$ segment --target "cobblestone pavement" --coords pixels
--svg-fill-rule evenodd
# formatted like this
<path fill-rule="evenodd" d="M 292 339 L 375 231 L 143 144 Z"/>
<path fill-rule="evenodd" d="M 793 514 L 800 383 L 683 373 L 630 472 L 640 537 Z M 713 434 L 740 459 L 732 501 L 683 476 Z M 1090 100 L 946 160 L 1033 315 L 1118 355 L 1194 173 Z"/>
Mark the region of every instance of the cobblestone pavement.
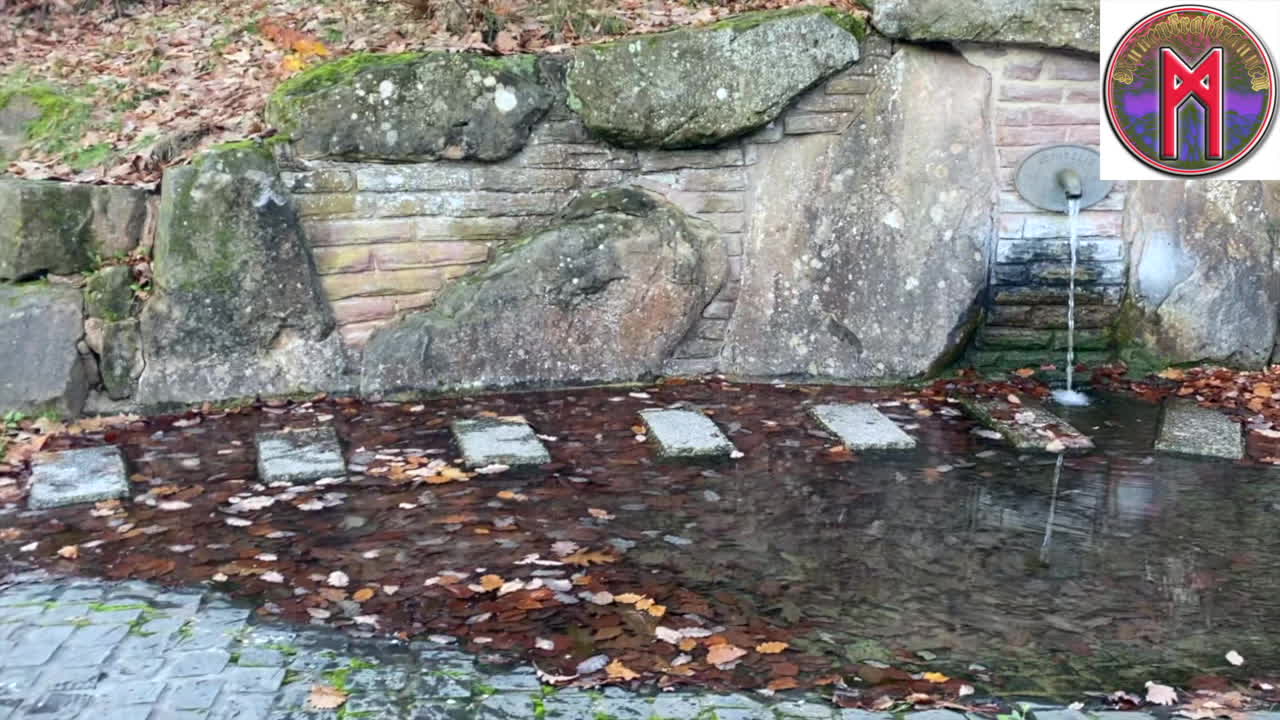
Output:
<path fill-rule="evenodd" d="M 889 715 L 837 708 L 815 696 L 768 698 L 759 695 L 687 691 L 646 695 L 614 688 L 592 691 L 543 687 L 531 666 L 499 667 L 480 665 L 474 656 L 433 643 L 406 643 L 384 638 L 353 638 L 338 630 L 255 623 L 249 609 L 212 592 L 170 590 L 146 583 L 48 579 L 12 584 L 0 590 L 0 720 L 27 718 L 113 720 L 313 720 L 363 718 L 394 720 L 502 720 L 523 718 L 577 720 L 889 720 Z M 333 685 L 351 693 L 344 707 L 327 711 L 305 710 L 303 705 L 314 684 Z M 905 720 L 966 720 L 960 713 L 936 710 L 909 713 Z M 1032 720 L 1088 720 L 1080 712 L 1043 708 Z M 1142 713 L 1099 713 L 1096 720 L 1155 720 Z M 1255 720 L 1280 720 L 1280 714 L 1261 713 Z"/>

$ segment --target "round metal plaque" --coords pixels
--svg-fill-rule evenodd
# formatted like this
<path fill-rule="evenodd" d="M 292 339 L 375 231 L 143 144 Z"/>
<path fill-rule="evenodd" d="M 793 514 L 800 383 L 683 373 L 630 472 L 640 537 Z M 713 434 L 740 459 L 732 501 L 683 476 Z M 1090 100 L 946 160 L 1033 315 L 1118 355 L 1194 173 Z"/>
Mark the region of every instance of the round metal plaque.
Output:
<path fill-rule="evenodd" d="M 1097 151 L 1086 147 L 1074 145 L 1059 145 L 1042 148 L 1033 152 L 1022 160 L 1015 177 L 1015 186 L 1019 194 L 1030 203 L 1042 209 L 1060 212 L 1067 212 L 1068 197 L 1059 180 L 1060 173 L 1065 170 L 1072 170 L 1080 177 L 1083 193 L 1080 199 L 1080 209 L 1092 206 L 1105 198 L 1112 188 L 1113 182 L 1099 179 L 1099 155 Z"/>

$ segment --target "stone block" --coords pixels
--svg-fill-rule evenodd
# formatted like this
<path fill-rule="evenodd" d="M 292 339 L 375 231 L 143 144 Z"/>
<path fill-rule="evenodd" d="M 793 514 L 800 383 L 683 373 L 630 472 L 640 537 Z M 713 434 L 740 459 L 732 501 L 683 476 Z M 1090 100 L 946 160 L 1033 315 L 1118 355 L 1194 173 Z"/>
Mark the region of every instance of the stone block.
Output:
<path fill-rule="evenodd" d="M 144 367 L 140 323 L 135 317 L 125 320 L 103 323 L 102 343 L 99 361 L 100 376 L 104 389 L 112 400 L 124 400 L 132 395 Z"/>
<path fill-rule="evenodd" d="M 498 464 L 514 467 L 543 465 L 550 462 L 550 456 L 545 447 L 537 437 L 530 426 L 525 423 L 484 418 L 480 419 L 456 421 L 450 426 L 468 467 L 481 467 Z"/>
<path fill-rule="evenodd" d="M 1039 406 L 1025 403 L 1018 406 L 1001 400 L 987 398 L 963 399 L 962 404 L 971 415 L 985 426 L 999 433 L 1016 449 L 1021 451 L 1034 450 L 1049 452 L 1062 452 L 1049 449 L 1050 443 L 1059 441 L 1066 450 L 1085 450 L 1094 448 L 1092 441 L 1068 423 Z"/>
<path fill-rule="evenodd" d="M 282 178 L 292 193 L 347 193 L 356 189 L 355 176 L 350 171 L 329 168 L 303 172 L 289 173 L 282 173 Z"/>
<path fill-rule="evenodd" d="M 721 458 L 729 456 L 735 448 L 710 418 L 700 412 L 686 410 L 655 409 L 641 411 L 640 415 L 648 429 L 650 435 L 658 445 L 660 457 L 667 459 L 702 458 Z"/>
<path fill-rule="evenodd" d="M 906 450 L 916 447 L 916 441 L 871 404 L 825 404 L 811 407 L 808 412 L 821 426 L 838 437 L 843 445 L 853 452 L 876 450 Z"/>
<path fill-rule="evenodd" d="M 1070 262 L 1070 240 L 1051 239 L 1041 240 L 1007 239 L 997 241 L 996 263 L 1017 263 L 1039 261 Z M 1077 260 L 1087 262 L 1116 262 L 1125 260 L 1125 244 L 1119 238 L 1109 237 L 1104 238 L 1087 237 L 1077 240 Z"/>
<path fill-rule="evenodd" d="M 1066 306 L 1042 305 L 1021 306 L 1011 305 L 994 305 L 989 308 L 988 323 L 992 325 L 1038 328 L 1065 329 L 1067 325 L 1067 310 Z M 1076 306 L 1075 324 L 1077 329 L 1109 327 L 1118 317 L 1120 308 L 1114 305 L 1080 305 Z"/>
<path fill-rule="evenodd" d="M 441 164 L 381 165 L 364 166 L 357 169 L 355 174 L 356 184 L 361 192 L 387 193 L 392 192 L 411 192 L 445 190 L 464 190 L 471 187 L 472 171 L 468 168 L 448 163 Z"/>
<path fill-rule="evenodd" d="M 336 216 L 349 215 L 355 212 L 357 195 L 350 193 L 320 193 L 316 194 L 301 194 L 294 197 L 294 204 L 300 216 L 306 218 L 318 218 Z"/>
<path fill-rule="evenodd" d="M 124 497 L 129 495 L 128 476 L 123 455 L 117 446 L 100 447 L 65 451 L 40 455 L 33 465 L 28 502 L 30 509 L 39 510 Z"/>
<path fill-rule="evenodd" d="M 645 172 L 674 170 L 687 168 L 707 169 L 745 165 L 742 146 L 735 145 L 718 149 L 672 150 L 664 151 L 642 151 L 638 155 L 641 170 Z"/>
<path fill-rule="evenodd" d="M 874 78 L 868 76 L 846 73 L 834 77 L 827 82 L 825 90 L 828 94 L 837 95 L 867 95 L 875 88 Z"/>
<path fill-rule="evenodd" d="M 81 293 L 73 288 L 36 283 L 27 285 L 9 286 L 0 285 L 0 359 L 0 411 L 18 410 L 40 412 L 52 410 L 65 415 L 79 415 L 88 394 L 89 380 L 84 361 L 76 349 L 84 331 Z"/>
<path fill-rule="evenodd" d="M 999 327 L 985 326 L 979 331 L 976 341 L 977 347 L 984 349 L 1048 349 L 1053 341 L 1054 330 L 1013 327 Z"/>
<path fill-rule="evenodd" d="M 1069 288 L 1061 286 L 997 286 L 992 288 L 992 299 L 994 303 L 1005 305 L 1066 305 Z M 1097 304 L 1118 305 L 1123 298 L 1123 286 L 1118 285 L 1076 287 L 1076 306 Z"/>
<path fill-rule="evenodd" d="M 295 483 L 323 478 L 335 478 L 346 477 L 346 468 L 341 446 L 336 433 L 332 427 L 328 426 L 314 429 L 264 433 L 260 433 L 254 438 L 257 448 L 259 477 L 264 482 L 286 481 Z"/>
<path fill-rule="evenodd" d="M 304 228 L 308 243 L 312 247 L 369 243 L 394 242 L 405 242 L 415 239 L 417 231 L 415 221 L 404 219 L 389 219 L 383 220 L 359 219 L 357 220 L 313 221 L 305 223 Z"/>
<path fill-rule="evenodd" d="M 319 274 L 363 272 L 374 270 L 384 270 L 389 271 L 484 262 L 489 256 L 488 246 L 484 243 L 460 241 L 439 241 L 431 242 L 389 243 L 362 245 L 317 247 L 312 250 Z"/>
<path fill-rule="evenodd" d="M 1193 401 L 1173 400 L 1165 406 L 1155 447 L 1159 451 L 1179 454 L 1238 460 L 1244 457 L 1244 442 L 1240 424 L 1224 414 L 1214 410 L 1200 407 Z"/>
<path fill-rule="evenodd" d="M 841 132 L 850 124 L 850 118 L 842 114 L 816 113 L 818 114 L 792 114 L 785 117 L 784 122 L 784 133 L 788 135 L 798 135 L 822 133 L 836 133 Z"/>
<path fill-rule="evenodd" d="M 134 302 L 134 296 L 132 288 L 133 278 L 131 267 L 127 265 L 115 265 L 102 268 L 89 277 L 86 283 L 84 297 L 85 314 L 90 317 L 114 321 L 123 319 L 129 316 Z"/>
<path fill-rule="evenodd" d="M 514 193 L 541 192 L 555 192 L 569 190 L 575 188 L 578 182 L 577 173 L 571 170 L 506 167 L 484 167 L 473 170 L 473 185 L 476 189 Z"/>

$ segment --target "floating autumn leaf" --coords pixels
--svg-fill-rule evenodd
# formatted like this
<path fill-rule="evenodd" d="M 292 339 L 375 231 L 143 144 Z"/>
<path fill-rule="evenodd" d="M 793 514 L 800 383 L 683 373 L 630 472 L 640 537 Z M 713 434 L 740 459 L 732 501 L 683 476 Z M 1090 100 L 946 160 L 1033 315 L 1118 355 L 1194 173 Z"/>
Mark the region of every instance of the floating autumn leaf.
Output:
<path fill-rule="evenodd" d="M 670 628 L 662 626 L 658 626 L 654 632 L 656 638 L 673 645 L 678 645 L 682 639 L 679 632 Z"/>
<path fill-rule="evenodd" d="M 1170 705 L 1175 704 L 1178 700 L 1176 691 L 1171 687 L 1153 682 L 1148 680 L 1145 684 L 1146 690 L 1146 700 L 1150 703 L 1160 705 Z"/>
<path fill-rule="evenodd" d="M 951 679 L 947 675 L 937 672 L 927 672 L 922 675 L 922 679 L 934 684 L 942 684 L 947 682 Z"/>
<path fill-rule="evenodd" d="M 771 641 L 758 644 L 755 649 L 759 654 L 777 654 L 782 652 L 789 647 L 788 643 L 776 641 Z"/>
<path fill-rule="evenodd" d="M 605 552 L 597 551 L 582 550 L 562 558 L 563 563 L 585 567 L 595 564 L 611 564 L 617 561 L 617 556 Z"/>
<path fill-rule="evenodd" d="M 747 651 L 741 648 L 727 643 L 712 646 L 708 652 L 707 659 L 707 663 L 714 665 L 723 665 L 734 661 L 746 655 Z"/>
<path fill-rule="evenodd" d="M 616 603 L 632 605 L 644 599 L 643 595 L 632 593 L 623 593 L 615 596 Z"/>
<path fill-rule="evenodd" d="M 344 705 L 348 698 L 349 694 L 333 686 L 317 684 L 312 687 L 307 699 L 307 705 L 309 709 L 322 710 L 336 709 Z"/>
<path fill-rule="evenodd" d="M 79 549 L 78 545 L 69 545 L 61 547 L 57 552 L 57 555 L 66 559 L 77 559 L 79 555 Z"/>
<path fill-rule="evenodd" d="M 626 667 L 620 660 L 615 659 L 605 668 L 609 679 L 628 681 L 638 678 L 639 674 Z"/>
<path fill-rule="evenodd" d="M 486 591 L 493 591 L 502 587 L 505 581 L 502 577 L 494 574 L 489 574 L 481 577 L 479 583 L 480 586 Z"/>
<path fill-rule="evenodd" d="M 349 583 L 349 576 L 345 573 L 341 571 L 333 571 L 327 576 L 326 581 L 327 584 L 333 587 L 340 588 L 346 587 Z"/>
<path fill-rule="evenodd" d="M 359 603 L 363 603 L 374 597 L 375 593 L 374 589 L 366 587 L 358 590 L 352 594 L 352 600 Z"/>
<path fill-rule="evenodd" d="M 1019 377 L 1028 378 L 1032 376 L 1036 373 L 1036 370 L 1032 368 L 1022 368 L 1015 371 L 1014 370 L 1014 374 L 1018 375 Z"/>
<path fill-rule="evenodd" d="M 658 604 L 654 603 L 645 609 L 648 614 L 654 617 L 660 618 L 664 616 L 667 610 L 665 605 Z"/>
<path fill-rule="evenodd" d="M 781 677 L 771 680 L 767 687 L 772 691 L 780 691 L 794 689 L 799 685 L 795 677 Z"/>
<path fill-rule="evenodd" d="M 612 514 L 608 513 L 606 510 L 598 508 L 588 508 L 588 513 L 595 518 L 605 520 L 610 520 L 616 517 Z"/>
<path fill-rule="evenodd" d="M 1235 650 L 1231 650 L 1225 655 L 1225 659 L 1233 666 L 1240 666 L 1245 663 L 1245 659 Z"/>

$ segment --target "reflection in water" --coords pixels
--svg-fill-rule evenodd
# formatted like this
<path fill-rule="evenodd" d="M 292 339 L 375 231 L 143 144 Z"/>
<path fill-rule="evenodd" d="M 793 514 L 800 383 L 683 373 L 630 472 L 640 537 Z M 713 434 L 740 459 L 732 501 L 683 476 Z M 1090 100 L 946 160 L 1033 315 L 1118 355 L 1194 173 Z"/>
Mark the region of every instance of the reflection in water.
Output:
<path fill-rule="evenodd" d="M 1156 408 L 1128 400 L 1102 398 L 1092 407 L 1069 410 L 1069 421 L 1093 435 L 1100 450 L 1081 457 L 1021 456 L 999 449 L 956 456 L 953 437 L 925 437 L 921 453 L 877 458 L 826 472 L 790 464 L 785 449 L 771 448 L 769 476 L 722 478 L 713 488 L 722 498 L 718 513 L 700 508 L 697 517 L 671 517 L 682 534 L 697 538 L 703 553 L 653 551 L 652 559 L 709 588 L 731 586 L 756 594 L 763 611 L 781 619 L 811 621 L 816 627 L 811 648 L 850 662 L 891 658 L 893 650 L 927 651 L 962 668 L 977 661 L 1001 674 L 1014 691 L 1055 693 L 1112 688 L 1144 681 L 1155 672 L 1169 682 L 1203 672 L 1227 672 L 1222 654 L 1234 648 L 1250 659 L 1251 669 L 1280 669 L 1280 652 L 1271 629 L 1280 623 L 1280 545 L 1267 470 L 1234 464 L 1150 456 Z M 950 472 L 920 470 L 946 463 Z"/>

